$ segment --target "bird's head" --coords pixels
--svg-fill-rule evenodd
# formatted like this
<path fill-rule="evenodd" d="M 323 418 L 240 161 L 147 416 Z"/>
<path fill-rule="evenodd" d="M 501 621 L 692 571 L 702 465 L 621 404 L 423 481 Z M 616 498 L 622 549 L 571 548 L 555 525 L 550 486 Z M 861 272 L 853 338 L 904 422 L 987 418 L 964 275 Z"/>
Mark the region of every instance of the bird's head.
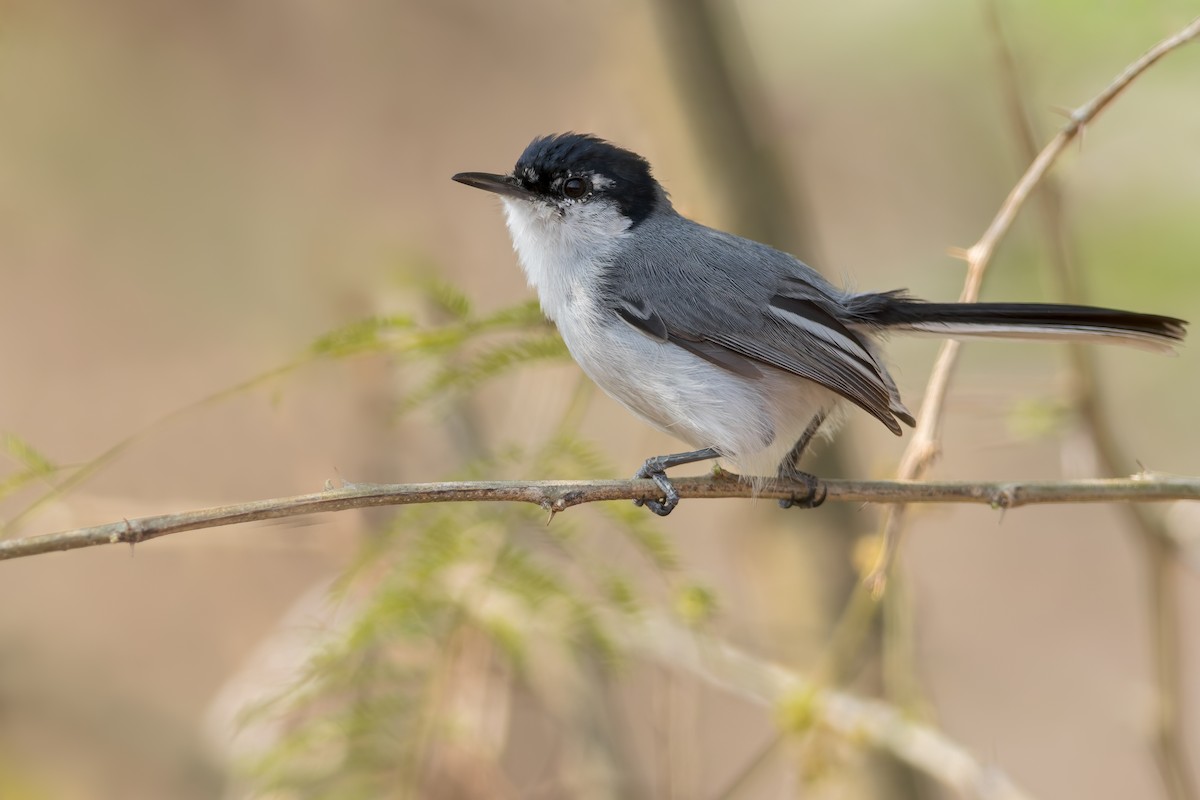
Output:
<path fill-rule="evenodd" d="M 517 203 L 521 211 L 547 221 L 570 224 L 575 221 L 597 222 L 601 218 L 627 229 L 637 226 L 665 201 L 665 196 L 651 172 L 650 165 L 643 157 L 589 134 L 566 133 L 539 137 L 528 145 L 511 172 L 504 174 L 465 172 L 452 176 L 455 181 L 498 194 L 511 211 Z"/>

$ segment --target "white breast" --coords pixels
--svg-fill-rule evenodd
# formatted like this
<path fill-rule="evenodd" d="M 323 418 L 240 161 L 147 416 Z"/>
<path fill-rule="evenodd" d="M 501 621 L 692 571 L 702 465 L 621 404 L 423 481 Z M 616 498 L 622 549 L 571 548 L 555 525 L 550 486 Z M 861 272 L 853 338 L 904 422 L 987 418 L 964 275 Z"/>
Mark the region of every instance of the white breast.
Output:
<path fill-rule="evenodd" d="M 628 234 L 629 221 L 611 203 L 597 202 L 567 206 L 565 213 L 550 205 L 507 198 L 503 198 L 508 229 L 528 282 L 537 291 L 544 313 L 558 324 L 566 309 L 593 294 L 600 278 L 600 271 L 618 247 L 621 239 Z"/>

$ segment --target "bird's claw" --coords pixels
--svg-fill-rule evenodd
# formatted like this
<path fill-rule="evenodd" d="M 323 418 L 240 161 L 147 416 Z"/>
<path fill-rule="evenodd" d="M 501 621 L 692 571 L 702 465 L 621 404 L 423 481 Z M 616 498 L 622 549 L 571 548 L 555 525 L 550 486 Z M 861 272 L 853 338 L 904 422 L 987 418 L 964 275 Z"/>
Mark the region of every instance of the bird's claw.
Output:
<path fill-rule="evenodd" d="M 648 459 L 634 475 L 634 479 L 652 479 L 663 493 L 663 500 L 649 500 L 635 499 L 634 504 L 638 506 L 644 505 L 656 515 L 665 517 L 673 511 L 680 501 L 680 495 L 665 473 L 662 457 L 653 457 Z"/>
<path fill-rule="evenodd" d="M 823 504 L 827 497 L 827 489 L 821 481 L 814 475 L 796 470 L 780 476 L 782 479 L 802 483 L 805 487 L 805 493 L 779 500 L 779 506 L 785 509 L 795 507 L 806 509 L 816 508 Z"/>

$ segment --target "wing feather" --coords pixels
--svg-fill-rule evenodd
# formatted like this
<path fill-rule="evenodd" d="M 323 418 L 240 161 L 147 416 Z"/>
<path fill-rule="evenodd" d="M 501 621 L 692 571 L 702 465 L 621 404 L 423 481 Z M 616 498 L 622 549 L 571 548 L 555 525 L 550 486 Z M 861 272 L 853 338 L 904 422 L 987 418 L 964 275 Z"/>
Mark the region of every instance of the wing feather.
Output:
<path fill-rule="evenodd" d="M 672 250 L 670 241 L 658 241 L 659 253 L 640 277 L 651 283 L 640 296 L 614 280 L 607 284 L 607 294 L 618 317 L 645 335 L 676 345 L 727 371 L 752 380 L 762 378 L 764 364 L 824 386 L 868 412 L 897 435 L 901 432 L 899 420 L 913 425 L 912 416 L 902 404 L 892 379 L 876 357 L 875 345 L 864 334 L 842 324 L 835 312 L 839 302 L 836 290 L 819 276 L 811 278 L 791 256 L 762 245 L 754 286 L 739 282 L 740 270 L 729 269 L 733 258 L 746 258 L 742 239 L 736 246 L 718 231 L 702 228 L 710 247 Z"/>

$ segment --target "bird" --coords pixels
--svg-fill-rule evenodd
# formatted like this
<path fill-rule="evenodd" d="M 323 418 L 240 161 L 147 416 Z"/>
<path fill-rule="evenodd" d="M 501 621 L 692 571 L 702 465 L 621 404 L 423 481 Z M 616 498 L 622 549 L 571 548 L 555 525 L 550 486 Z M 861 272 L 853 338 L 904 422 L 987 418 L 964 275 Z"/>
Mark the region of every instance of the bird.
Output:
<path fill-rule="evenodd" d="M 804 489 L 780 505 L 816 508 L 826 497 L 819 478 L 800 469 L 800 460 L 816 436 L 849 404 L 867 412 L 897 436 L 916 424 L 888 370 L 880 345 L 880 336 L 905 331 L 953 338 L 972 336 L 1118 343 L 1168 353 L 1187 336 L 1184 319 L 1081 305 L 1002 302 L 960 303 L 925 302 L 903 291 L 859 292 L 839 288 L 798 258 L 767 245 L 697 223 L 676 211 L 645 158 L 593 134 L 563 133 L 535 137 L 507 173 L 461 172 L 452 180 L 499 196 L 519 264 L 574 360 L 601 389 L 647 423 L 687 443 L 693 450 L 648 457 L 633 477 L 653 479 L 663 498 L 643 501 L 652 512 L 666 517 L 681 500 L 665 470 L 717 457 L 731 463 L 758 487 L 774 479 L 797 482 Z"/>

